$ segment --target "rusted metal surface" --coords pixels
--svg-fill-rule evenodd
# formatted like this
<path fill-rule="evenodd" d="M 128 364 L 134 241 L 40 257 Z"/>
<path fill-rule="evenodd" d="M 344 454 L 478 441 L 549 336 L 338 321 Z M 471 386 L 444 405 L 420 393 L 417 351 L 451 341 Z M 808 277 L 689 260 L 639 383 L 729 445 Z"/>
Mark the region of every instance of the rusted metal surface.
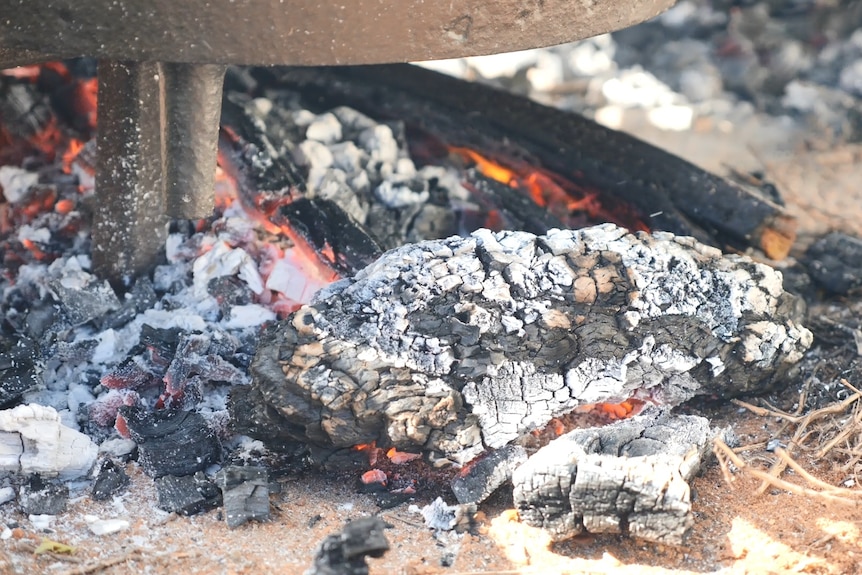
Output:
<path fill-rule="evenodd" d="M 23 63 L 22 58 L 91 56 L 111 59 L 206 63 L 272 65 L 276 64 L 311 65 L 402 62 L 504 52 L 557 44 L 623 28 L 653 17 L 672 5 L 676 0 L 448 0 L 444 2 L 417 0 L 356 0 L 335 2 L 316 0 L 241 0 L 216 2 L 197 0 L 151 0 L 144 2 L 125 0 L 0 0 L 0 66 Z"/>

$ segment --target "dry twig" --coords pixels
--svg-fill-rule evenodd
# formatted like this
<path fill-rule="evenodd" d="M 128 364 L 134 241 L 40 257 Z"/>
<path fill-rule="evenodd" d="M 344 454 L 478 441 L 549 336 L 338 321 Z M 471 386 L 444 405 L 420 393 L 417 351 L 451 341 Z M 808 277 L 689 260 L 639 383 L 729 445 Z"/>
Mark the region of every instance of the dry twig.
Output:
<path fill-rule="evenodd" d="M 854 467 L 862 458 L 862 392 L 843 378 L 839 381 L 853 394 L 845 399 L 801 415 L 811 378 L 800 393 L 796 414 L 791 414 L 770 406 L 766 408 L 754 405 L 738 400 L 732 400 L 736 404 L 761 417 L 772 417 L 785 421 L 782 431 L 788 426 L 796 427 L 786 447 L 779 447 L 774 450 L 776 457 L 769 471 L 755 469 L 741 459 L 738 453 L 753 450 L 755 446 L 745 446 L 732 450 L 720 441 L 716 441 L 714 450 L 719 460 L 726 481 L 733 481 L 729 468 L 731 464 L 762 480 L 758 493 L 763 493 L 771 487 L 848 504 L 856 505 L 862 502 L 862 491 L 837 487 L 819 479 L 804 469 L 791 454 L 794 449 L 801 449 L 813 453 L 814 459 L 821 460 L 831 454 L 842 454 L 850 457 L 850 461 L 842 467 L 845 471 Z M 804 487 L 783 480 L 779 477 L 788 466 L 809 485 Z M 816 445 L 808 446 L 818 440 Z"/>
<path fill-rule="evenodd" d="M 814 478 L 806 472 L 804 478 L 809 479 L 815 479 L 815 484 L 819 486 L 825 486 L 829 488 L 821 491 L 801 486 L 773 476 L 769 473 L 751 467 L 740 458 L 721 439 L 715 439 L 714 444 L 714 452 L 722 468 L 725 478 L 730 476 L 728 461 L 740 469 L 776 488 L 797 494 L 848 505 L 856 506 L 862 503 L 862 491 L 854 490 L 832 486 Z M 795 470 L 801 469 L 796 462 L 792 462 Z M 790 460 L 785 451 L 784 456 Z"/>

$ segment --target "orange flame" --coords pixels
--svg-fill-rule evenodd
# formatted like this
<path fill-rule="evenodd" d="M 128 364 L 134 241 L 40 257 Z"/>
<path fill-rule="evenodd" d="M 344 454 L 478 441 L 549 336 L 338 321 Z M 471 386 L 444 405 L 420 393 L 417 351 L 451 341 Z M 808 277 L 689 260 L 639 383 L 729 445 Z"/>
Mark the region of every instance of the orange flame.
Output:
<path fill-rule="evenodd" d="M 466 147 L 450 146 L 449 151 L 472 163 L 479 172 L 489 178 L 524 192 L 530 196 L 536 204 L 548 210 L 563 221 L 576 212 L 585 213 L 591 220 L 612 222 L 636 231 L 649 231 L 648 227 L 632 210 L 620 207 L 610 208 L 603 203 L 600 193 L 596 190 L 585 190 L 570 180 L 543 168 L 514 160 L 510 166 L 488 158 L 476 151 Z"/>

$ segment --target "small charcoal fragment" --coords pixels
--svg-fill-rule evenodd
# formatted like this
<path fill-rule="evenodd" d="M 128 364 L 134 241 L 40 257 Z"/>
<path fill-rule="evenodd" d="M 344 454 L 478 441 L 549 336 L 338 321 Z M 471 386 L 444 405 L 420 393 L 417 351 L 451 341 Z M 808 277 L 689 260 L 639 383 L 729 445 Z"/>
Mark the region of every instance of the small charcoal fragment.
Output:
<path fill-rule="evenodd" d="M 374 494 L 375 503 L 379 509 L 385 510 L 394 508 L 415 498 L 416 497 L 415 493 L 403 492 L 379 492 Z"/>
<path fill-rule="evenodd" d="M 150 308 L 157 302 L 157 296 L 152 282 L 147 276 L 143 276 L 137 279 L 135 284 L 122 303 L 119 309 L 108 314 L 100 320 L 99 324 L 103 329 L 112 328 L 120 328 L 135 318 L 137 314 L 141 313 Z"/>
<path fill-rule="evenodd" d="M 349 522 L 340 533 L 327 536 L 317 548 L 312 566 L 304 575 L 368 575 L 369 570 L 365 557 L 380 558 L 390 547 L 383 530 L 388 524 L 376 517 L 365 517 Z"/>
<path fill-rule="evenodd" d="M 527 453 L 523 447 L 515 445 L 509 445 L 496 450 L 472 463 L 451 481 L 451 489 L 460 503 L 480 503 L 486 499 L 499 487 L 511 479 L 512 474 L 515 468 L 527 460 Z"/>
<path fill-rule="evenodd" d="M 66 511 L 70 491 L 67 486 L 47 481 L 37 475 L 33 475 L 27 484 L 20 486 L 18 500 L 22 513 L 29 515 L 57 515 Z"/>
<path fill-rule="evenodd" d="M 95 477 L 91 494 L 92 500 L 101 501 L 107 500 L 122 490 L 129 484 L 130 480 L 123 467 L 117 464 L 111 458 L 105 458 L 100 461 L 95 470 Z"/>
<path fill-rule="evenodd" d="M 169 475 L 165 475 L 154 480 L 157 492 L 159 508 L 169 512 L 178 513 L 184 515 L 191 515 L 203 512 L 215 508 L 221 504 L 221 493 L 218 487 L 201 472 L 180 477 Z"/>
<path fill-rule="evenodd" d="M 183 476 L 191 474 L 219 461 L 221 456 L 221 445 L 218 438 L 201 414 L 194 412 L 165 410 L 153 412 L 139 406 L 124 406 L 119 409 L 120 414 L 126 419 L 131 438 L 139 447 L 139 462 L 145 473 L 155 478 L 167 475 Z"/>
<path fill-rule="evenodd" d="M 107 280 L 100 282 L 93 276 L 83 271 L 74 271 L 50 283 L 50 288 L 54 296 L 60 304 L 70 322 L 74 325 L 79 325 L 95 319 L 100 319 L 110 312 L 120 309 L 121 304 Z"/>
<path fill-rule="evenodd" d="M 270 511 L 268 472 L 264 467 L 252 467 L 228 466 L 219 471 L 216 477 L 216 482 L 222 492 L 225 517 L 228 526 L 232 528 L 239 526 L 251 520 L 264 521 L 269 519 Z"/>
<path fill-rule="evenodd" d="M 24 392 L 40 383 L 39 372 L 36 365 L 40 355 L 35 341 L 25 337 L 16 338 L 0 336 L 0 407 L 6 407 L 18 400 Z"/>
<path fill-rule="evenodd" d="M 809 248 L 803 260 L 807 267 L 814 282 L 823 289 L 834 294 L 845 294 L 852 290 L 862 286 L 862 239 L 857 238 L 840 232 L 832 232 L 813 243 Z"/>

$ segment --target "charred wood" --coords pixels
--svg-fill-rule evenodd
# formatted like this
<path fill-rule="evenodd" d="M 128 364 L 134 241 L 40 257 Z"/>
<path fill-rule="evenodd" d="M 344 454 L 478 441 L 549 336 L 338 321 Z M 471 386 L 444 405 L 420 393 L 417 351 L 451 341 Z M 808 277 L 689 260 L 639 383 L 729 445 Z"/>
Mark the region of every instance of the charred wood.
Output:
<path fill-rule="evenodd" d="M 139 462 L 145 473 L 155 478 L 167 475 L 182 476 L 190 475 L 220 461 L 221 457 L 221 445 L 215 433 L 208 425 L 204 417 L 198 412 L 164 410 L 152 412 L 138 405 L 121 407 L 119 411 L 126 423 L 131 437 L 139 447 Z"/>
<path fill-rule="evenodd" d="M 227 525 L 232 528 L 237 527 L 251 520 L 263 521 L 270 518 L 270 510 L 268 473 L 265 468 L 253 466 L 227 466 L 220 470 L 216 476 L 216 482 L 221 490 L 224 507 L 224 512 Z"/>
<path fill-rule="evenodd" d="M 38 475 L 32 475 L 28 482 L 20 487 L 18 501 L 22 513 L 29 515 L 58 515 L 66 511 L 69 498 L 69 490 L 68 486 L 45 480 Z"/>
<path fill-rule="evenodd" d="M 858 238 L 839 232 L 832 232 L 814 242 L 809 248 L 804 257 L 804 262 L 813 280 L 819 287 L 832 294 L 846 294 L 852 290 L 858 290 L 862 285 L 862 241 Z"/>
<path fill-rule="evenodd" d="M 627 533 L 640 538 L 671 544 L 681 544 L 692 524 L 690 487 L 687 482 L 697 473 L 708 449 L 713 433 L 706 418 L 691 416 L 671 416 L 668 410 L 652 408 L 642 414 L 609 426 L 571 431 L 545 446 L 514 471 L 513 478 L 515 503 L 521 519 L 531 525 L 544 528 L 558 541 L 586 531 L 593 533 Z"/>
<path fill-rule="evenodd" d="M 350 279 L 342 280 L 321 291 L 314 302 L 266 330 L 252 365 L 253 385 L 239 397 L 245 408 L 231 410 L 239 425 L 264 441 L 292 437 L 331 449 L 373 442 L 409 451 L 424 450 L 433 462 L 467 463 L 488 447 L 499 448 L 584 404 L 623 402 L 632 397 L 672 406 L 702 393 L 729 396 L 765 390 L 789 371 L 811 343 L 811 334 L 799 325 L 798 298 L 782 291 L 780 273 L 742 256 L 726 256 L 691 239 L 664 233 L 634 236 L 611 224 L 575 231 L 552 230 L 547 236 L 482 230 L 469 237 L 423 242 L 391 251 Z"/>
<path fill-rule="evenodd" d="M 340 533 L 327 536 L 321 543 L 316 551 L 312 567 L 306 571 L 304 575 L 368 575 L 369 569 L 366 561 L 367 557 L 381 558 L 390 547 L 383 530 L 388 524 L 376 517 L 365 517 L 349 522 Z"/>
<path fill-rule="evenodd" d="M 35 342 L 29 338 L 23 337 L 12 338 L 0 335 L 0 407 L 6 407 L 19 399 L 24 392 L 40 383 L 39 371 L 37 365 L 41 355 Z"/>
<path fill-rule="evenodd" d="M 527 452 L 522 446 L 512 445 L 506 445 L 473 462 L 451 481 L 451 488 L 459 503 L 463 504 L 483 502 L 501 486 L 510 481 L 514 470 L 527 460 Z"/>
<path fill-rule="evenodd" d="M 183 515 L 194 515 L 218 507 L 221 503 L 221 493 L 217 486 L 207 478 L 203 472 L 198 472 L 192 475 L 181 476 L 165 475 L 154 480 L 158 499 L 158 505 L 162 510 Z"/>

